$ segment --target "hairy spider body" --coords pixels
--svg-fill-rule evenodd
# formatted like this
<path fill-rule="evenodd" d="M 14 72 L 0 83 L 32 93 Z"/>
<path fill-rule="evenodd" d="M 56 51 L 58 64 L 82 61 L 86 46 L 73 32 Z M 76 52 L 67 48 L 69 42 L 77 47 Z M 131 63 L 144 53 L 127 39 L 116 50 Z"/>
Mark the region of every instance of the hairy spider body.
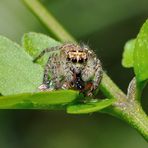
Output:
<path fill-rule="evenodd" d="M 60 46 L 57 46 L 52 48 L 48 48 L 42 51 L 40 55 L 33 61 L 35 61 L 44 55 L 44 53 L 53 51 L 54 50 L 58 50 L 59 54 L 55 55 L 53 54 L 48 60 L 44 70 L 43 83 L 39 88 L 42 91 L 46 90 L 69 89 L 76 89 L 81 91 L 82 92 L 86 90 L 87 89 L 88 90 L 86 96 L 91 96 L 94 90 L 96 90 L 99 84 L 102 77 L 102 67 L 99 59 L 97 58 L 95 53 L 85 45 L 79 45 L 71 43 L 67 43 Z M 49 79 L 49 75 L 50 73 L 50 77 Z"/>

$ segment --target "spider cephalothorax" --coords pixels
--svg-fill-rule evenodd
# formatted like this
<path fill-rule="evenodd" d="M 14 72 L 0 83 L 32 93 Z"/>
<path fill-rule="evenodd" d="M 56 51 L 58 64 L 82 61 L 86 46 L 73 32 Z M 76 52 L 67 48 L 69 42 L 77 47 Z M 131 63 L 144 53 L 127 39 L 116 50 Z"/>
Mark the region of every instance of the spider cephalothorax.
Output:
<path fill-rule="evenodd" d="M 74 63 L 81 63 L 81 64 L 85 62 L 87 60 L 88 56 L 88 50 L 79 46 L 75 44 L 67 44 L 69 45 L 62 46 L 61 50 L 63 53 L 64 54 L 65 54 L 68 61 L 72 61 Z"/>
<path fill-rule="evenodd" d="M 63 89 L 77 89 L 81 91 L 82 92 L 86 90 L 87 88 L 87 94 L 85 95 L 92 95 L 93 92 L 98 86 L 102 77 L 102 67 L 99 59 L 97 58 L 95 53 L 85 45 L 79 46 L 81 45 L 71 43 L 67 43 L 60 46 L 57 46 L 52 48 L 48 48 L 42 51 L 42 53 L 34 60 L 36 60 L 42 56 L 45 52 L 50 52 L 54 50 L 58 50 L 60 54 L 56 55 L 50 56 L 45 67 L 44 72 L 43 83 L 39 88 L 44 91 L 44 90 Z M 49 73 L 51 74 L 50 79 L 48 78 Z"/>

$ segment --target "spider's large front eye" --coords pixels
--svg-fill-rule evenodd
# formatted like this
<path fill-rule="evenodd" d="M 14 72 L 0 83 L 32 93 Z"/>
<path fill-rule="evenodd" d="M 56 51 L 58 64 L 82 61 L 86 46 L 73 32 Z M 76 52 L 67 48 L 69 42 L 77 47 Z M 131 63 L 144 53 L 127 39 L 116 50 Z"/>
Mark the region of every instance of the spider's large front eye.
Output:
<path fill-rule="evenodd" d="M 80 64 L 84 62 L 84 61 L 85 60 L 81 59 L 78 61 Z"/>
<path fill-rule="evenodd" d="M 69 61 L 70 61 L 70 58 L 68 56 L 66 60 Z"/>
<path fill-rule="evenodd" d="M 72 59 L 72 62 L 75 63 L 78 61 L 76 59 Z"/>
<path fill-rule="evenodd" d="M 87 62 L 87 59 L 83 59 L 83 58 L 79 60 L 80 65 L 81 64 Z"/>

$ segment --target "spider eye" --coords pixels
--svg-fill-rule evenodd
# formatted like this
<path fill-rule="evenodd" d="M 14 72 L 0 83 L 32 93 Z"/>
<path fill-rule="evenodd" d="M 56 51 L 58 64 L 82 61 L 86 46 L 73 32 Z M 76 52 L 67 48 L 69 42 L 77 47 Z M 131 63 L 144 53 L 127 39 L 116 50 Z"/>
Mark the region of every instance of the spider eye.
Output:
<path fill-rule="evenodd" d="M 72 59 L 72 62 L 75 63 L 78 61 L 76 59 Z"/>
<path fill-rule="evenodd" d="M 79 63 L 83 63 L 84 61 L 85 60 L 81 59 L 80 58 Z"/>
<path fill-rule="evenodd" d="M 83 58 L 79 60 L 80 65 L 81 64 L 87 62 L 87 59 L 83 59 Z"/>
<path fill-rule="evenodd" d="M 71 58 L 67 57 L 67 61 L 70 61 L 70 59 Z"/>

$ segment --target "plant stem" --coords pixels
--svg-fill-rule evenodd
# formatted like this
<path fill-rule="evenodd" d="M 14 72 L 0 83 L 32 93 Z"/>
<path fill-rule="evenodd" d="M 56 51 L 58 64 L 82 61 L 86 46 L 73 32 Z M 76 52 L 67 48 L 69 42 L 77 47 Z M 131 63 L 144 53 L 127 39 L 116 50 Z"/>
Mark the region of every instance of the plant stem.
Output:
<path fill-rule="evenodd" d="M 108 75 L 104 73 L 103 76 L 103 78 L 101 82 L 101 91 L 105 94 L 107 98 L 116 98 L 117 100 L 115 104 L 111 107 L 103 111 L 114 116 L 116 116 L 124 120 L 139 131 L 148 142 L 148 118 L 144 111 L 142 110 L 141 105 L 137 102 L 139 101 L 130 102 L 129 104 L 129 99 L 128 101 L 127 97 L 118 87 L 109 77 Z M 46 26 L 59 40 L 63 42 L 65 41 L 69 41 L 76 42 L 72 36 L 67 32 L 65 30 L 56 20 L 50 13 L 50 12 L 45 9 L 41 3 L 40 4 L 38 0 L 24 0 L 25 3 L 35 14 Z"/>
<path fill-rule="evenodd" d="M 42 23 L 55 35 L 57 39 L 63 42 L 67 41 L 71 41 L 73 42 L 75 41 L 73 37 L 69 34 L 68 33 L 58 21 L 53 17 L 51 13 L 46 10 L 42 4 L 41 6 L 41 3 L 37 0 L 24 0 L 25 4 L 32 10 L 34 14 L 36 14 Z"/>
<path fill-rule="evenodd" d="M 122 120 L 126 121 L 127 123 L 136 129 L 137 129 L 137 130 L 145 139 L 146 140 L 148 141 L 148 119 L 147 115 L 146 115 L 138 101 L 136 102 L 134 102 L 130 103 L 125 101 L 121 102 L 119 102 L 117 101 L 113 107 L 109 107 L 109 108 L 103 110 L 102 112 L 110 114 L 121 119 Z"/>
<path fill-rule="evenodd" d="M 128 106 L 125 108 L 123 109 L 125 110 L 121 110 L 122 116 L 122 118 L 135 128 L 139 131 L 144 138 L 148 141 L 148 118 L 144 111 L 143 110 L 140 104 L 137 102 L 135 103 L 134 101 L 134 103 L 129 105 L 128 103 Z"/>

